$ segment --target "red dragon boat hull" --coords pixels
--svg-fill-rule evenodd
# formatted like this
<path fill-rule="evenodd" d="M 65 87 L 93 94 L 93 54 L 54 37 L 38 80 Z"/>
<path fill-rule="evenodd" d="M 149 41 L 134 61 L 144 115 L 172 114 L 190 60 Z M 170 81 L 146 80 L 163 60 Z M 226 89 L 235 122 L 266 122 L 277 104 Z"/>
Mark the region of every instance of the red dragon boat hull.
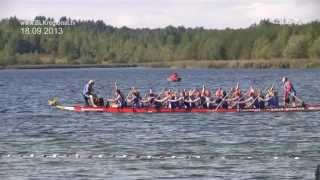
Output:
<path fill-rule="evenodd" d="M 59 108 L 59 109 L 72 111 L 77 112 L 94 112 L 115 113 L 213 113 L 234 112 L 301 112 L 320 111 L 320 104 L 316 105 L 307 105 L 303 107 L 285 107 L 273 108 L 257 109 L 253 108 L 235 109 L 210 109 L 200 108 L 184 109 L 156 108 L 136 108 L 128 107 L 122 108 L 104 107 L 100 107 L 84 106 L 80 105 L 70 106 L 55 105 L 55 107 Z"/>

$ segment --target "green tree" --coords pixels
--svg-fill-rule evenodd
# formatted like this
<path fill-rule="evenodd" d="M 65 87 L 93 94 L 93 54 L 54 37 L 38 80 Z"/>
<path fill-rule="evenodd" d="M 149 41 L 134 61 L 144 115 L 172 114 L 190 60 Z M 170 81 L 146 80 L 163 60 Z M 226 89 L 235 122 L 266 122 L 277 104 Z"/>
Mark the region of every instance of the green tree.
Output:
<path fill-rule="evenodd" d="M 310 39 L 307 35 L 292 35 L 289 40 L 287 45 L 283 52 L 283 55 L 288 58 L 307 58 L 307 55 L 308 43 Z"/>
<path fill-rule="evenodd" d="M 252 52 L 252 57 L 256 59 L 266 59 L 270 58 L 271 50 L 271 43 L 269 39 L 265 37 L 260 37 L 262 38 L 259 38 L 255 41 L 254 46 Z"/>
<path fill-rule="evenodd" d="M 309 57 L 314 58 L 320 58 L 320 35 L 313 43 L 309 50 Z"/>
<path fill-rule="evenodd" d="M 31 64 L 42 63 L 52 62 L 73 63 L 92 63 L 115 62 L 127 63 L 144 62 L 156 62 L 178 60 L 190 60 L 247 59 L 292 58 L 319 58 L 319 52 L 320 22 L 317 21 L 299 25 L 281 25 L 277 22 L 273 22 L 267 19 L 262 21 L 247 28 L 237 29 L 228 29 L 221 30 L 198 28 L 190 28 L 169 26 L 165 28 L 149 29 L 150 28 L 133 29 L 125 27 L 119 28 L 107 25 L 101 20 L 95 21 L 89 20 L 72 20 L 66 17 L 62 17 L 59 21 L 72 21 L 76 24 L 73 26 L 63 26 L 63 35 L 27 35 L 20 31 L 21 26 L 19 21 L 16 17 L 0 20 L 0 56 L 1 64 L 27 63 Z M 34 19 L 41 21 L 54 21 L 54 19 L 43 16 L 39 16 Z M 57 57 L 57 61 L 53 60 Z"/>
<path fill-rule="evenodd" d="M 279 58 L 282 57 L 282 53 L 286 47 L 288 40 L 291 34 L 289 27 L 285 26 L 280 29 L 276 38 L 272 43 L 271 46 L 270 56 L 275 58 Z"/>
<path fill-rule="evenodd" d="M 223 42 L 218 38 L 216 37 L 212 37 L 208 39 L 202 44 L 201 45 L 199 50 L 200 54 L 200 59 L 215 60 L 219 60 L 224 59 L 225 55 L 225 51 L 223 46 Z"/>

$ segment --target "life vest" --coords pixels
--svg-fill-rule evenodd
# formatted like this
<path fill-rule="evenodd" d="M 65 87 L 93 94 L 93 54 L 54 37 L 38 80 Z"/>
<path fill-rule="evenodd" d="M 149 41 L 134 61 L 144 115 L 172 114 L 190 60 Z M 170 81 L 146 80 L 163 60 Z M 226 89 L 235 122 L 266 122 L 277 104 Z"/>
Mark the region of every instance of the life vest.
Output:
<path fill-rule="evenodd" d="M 252 97 L 255 95 L 255 91 L 251 86 L 248 93 L 248 94 L 251 98 Z"/>
<path fill-rule="evenodd" d="M 211 96 L 211 92 L 209 90 L 205 90 L 204 94 L 206 94 L 204 95 L 210 97 Z"/>
<path fill-rule="evenodd" d="M 132 103 L 133 101 L 133 106 L 136 107 L 140 107 L 140 99 L 141 101 L 140 93 L 137 91 L 136 91 L 132 93 L 133 98 Z"/>
<path fill-rule="evenodd" d="M 286 81 L 284 85 L 284 96 L 287 97 L 292 93 L 294 93 L 294 96 L 296 92 L 291 82 L 290 81 Z"/>
<path fill-rule="evenodd" d="M 172 74 L 169 78 L 169 79 L 173 81 L 177 81 L 179 78 L 177 73 Z"/>
<path fill-rule="evenodd" d="M 234 94 L 235 96 L 240 97 L 241 95 L 241 90 L 240 89 L 236 89 L 235 93 Z"/>
<path fill-rule="evenodd" d="M 156 94 L 152 93 L 149 93 L 148 95 L 149 101 L 152 105 L 153 104 L 156 97 Z"/>
<path fill-rule="evenodd" d="M 219 89 L 215 92 L 215 96 L 220 98 L 223 97 L 223 91 L 220 89 Z"/>

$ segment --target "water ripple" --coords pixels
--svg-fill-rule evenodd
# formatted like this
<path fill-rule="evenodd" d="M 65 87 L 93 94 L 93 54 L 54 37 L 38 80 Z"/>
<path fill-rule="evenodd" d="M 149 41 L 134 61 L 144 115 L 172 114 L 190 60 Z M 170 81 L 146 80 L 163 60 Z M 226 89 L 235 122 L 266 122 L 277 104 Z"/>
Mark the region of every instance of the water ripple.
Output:
<path fill-rule="evenodd" d="M 314 169 L 320 158 L 320 113 L 263 113 L 179 114 L 118 114 L 96 113 L 78 113 L 55 110 L 47 106 L 47 99 L 58 96 L 63 104 L 81 103 L 82 99 L 79 93 L 84 83 L 89 79 L 97 79 L 97 89 L 104 95 L 111 91 L 113 79 L 118 79 L 120 88 L 126 88 L 131 86 L 144 87 L 152 85 L 154 89 L 158 90 L 168 85 L 164 77 L 172 71 L 168 69 L 53 69 L 44 70 L 0 71 L 0 79 L 2 84 L 8 84 L 9 91 L 6 98 L 0 98 L 0 104 L 7 104 L 0 107 L 0 179 L 188 179 L 313 179 Z M 208 79 L 207 83 L 210 88 L 215 88 L 219 86 L 230 87 L 239 80 L 246 89 L 248 79 L 254 81 L 256 85 L 265 86 L 272 83 L 282 75 L 292 77 L 298 91 L 308 101 L 319 104 L 320 98 L 313 95 L 320 89 L 320 85 L 317 81 L 320 75 L 319 71 L 305 70 L 286 70 L 282 71 L 274 70 L 203 70 L 176 70 L 184 77 L 184 81 L 179 84 L 171 84 L 172 88 L 201 86 L 203 79 Z M 301 91 L 306 88 L 310 91 Z"/>

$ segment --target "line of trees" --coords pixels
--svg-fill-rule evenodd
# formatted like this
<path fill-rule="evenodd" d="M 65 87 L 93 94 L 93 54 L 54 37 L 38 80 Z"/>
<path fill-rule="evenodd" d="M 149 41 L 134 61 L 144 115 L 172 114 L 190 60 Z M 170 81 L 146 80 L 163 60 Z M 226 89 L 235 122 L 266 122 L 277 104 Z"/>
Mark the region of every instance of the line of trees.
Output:
<path fill-rule="evenodd" d="M 64 17 L 60 18 L 59 22 L 66 21 L 71 21 L 75 24 L 71 26 L 55 26 L 62 28 L 63 33 L 52 32 L 52 34 L 34 34 L 31 32 L 26 33 L 25 28 L 33 28 L 38 27 L 43 29 L 43 26 L 33 26 L 21 25 L 21 22 L 16 17 L 0 20 L 0 65 L 27 64 L 39 64 L 43 63 L 54 64 L 64 63 L 71 64 L 130 63 L 172 61 L 183 60 L 217 60 L 266 59 L 285 58 L 290 59 L 309 58 L 320 59 L 320 22 L 316 21 L 304 24 L 281 24 L 267 20 L 263 20 L 244 29 L 228 29 L 221 30 L 198 28 L 186 28 L 182 26 L 177 27 L 169 26 L 165 28 L 151 29 L 146 28 L 138 29 L 133 29 L 125 27 L 117 28 L 106 24 L 100 20 L 96 21 L 74 20 Z M 34 20 L 55 22 L 54 19 L 42 16 L 38 16 Z"/>

